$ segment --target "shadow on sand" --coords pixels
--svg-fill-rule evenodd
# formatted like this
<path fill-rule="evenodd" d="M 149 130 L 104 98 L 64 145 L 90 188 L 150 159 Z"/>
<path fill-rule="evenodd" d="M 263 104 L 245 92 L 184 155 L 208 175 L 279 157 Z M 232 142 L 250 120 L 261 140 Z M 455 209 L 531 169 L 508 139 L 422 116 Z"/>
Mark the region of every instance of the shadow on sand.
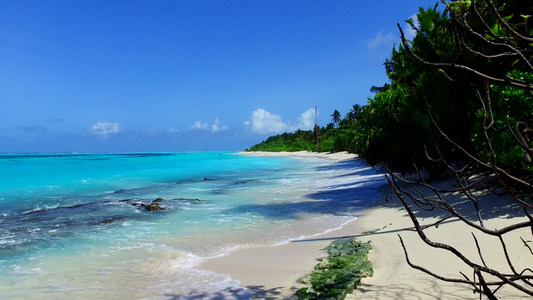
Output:
<path fill-rule="evenodd" d="M 369 167 L 359 160 L 347 160 L 333 163 L 329 165 L 318 167 L 317 172 L 321 172 L 347 170 L 354 171 L 349 173 L 340 175 L 333 175 L 328 179 L 333 179 L 341 177 L 356 176 L 355 182 L 349 182 L 330 185 L 316 192 L 305 195 L 308 201 L 292 202 L 280 202 L 264 204 L 247 204 L 234 207 L 227 212 L 230 214 L 245 214 L 252 213 L 264 216 L 273 219 L 294 219 L 299 213 L 346 215 L 348 211 L 352 211 L 356 208 L 363 208 L 379 197 L 378 189 L 386 183 L 379 169 Z"/>
<path fill-rule="evenodd" d="M 281 292 L 282 288 L 281 287 L 268 289 L 263 286 L 257 285 L 249 285 L 251 286 L 246 286 L 241 289 L 237 288 L 227 288 L 221 291 L 214 293 L 197 292 L 193 291 L 188 295 L 166 295 L 165 300 L 194 300 L 198 299 L 215 300 L 236 300 L 259 299 L 271 300 L 278 299 L 287 299 L 287 296 Z"/>

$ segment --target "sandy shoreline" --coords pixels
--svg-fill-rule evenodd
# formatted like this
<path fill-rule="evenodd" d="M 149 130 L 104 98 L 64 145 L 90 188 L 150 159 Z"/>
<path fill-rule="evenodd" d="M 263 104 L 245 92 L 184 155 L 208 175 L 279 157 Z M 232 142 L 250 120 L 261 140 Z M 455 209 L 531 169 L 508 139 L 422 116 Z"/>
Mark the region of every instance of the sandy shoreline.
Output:
<path fill-rule="evenodd" d="M 238 250 L 226 256 L 210 259 L 201 264 L 200 268 L 230 275 L 234 279 L 239 280 L 242 286 L 258 298 L 263 299 L 288 299 L 299 286 L 296 281 L 299 277 L 311 271 L 316 263 L 316 259 L 326 255 L 319 250 L 326 247 L 332 240 L 353 235 L 362 241 L 372 240 L 373 249 L 370 256 L 374 269 L 374 276 L 363 280 L 361 286 L 346 299 L 479 299 L 479 295 L 474 293 L 465 285 L 443 282 L 408 266 L 398 236 L 402 236 L 412 260 L 442 275 L 458 278 L 460 270 L 471 273 L 457 258 L 442 250 L 433 249 L 423 243 L 414 231 L 406 230 L 412 228 L 411 221 L 397 199 L 387 199 L 387 190 L 385 186 L 382 198 L 356 214 L 357 219 L 348 223 L 341 228 L 307 239 L 270 247 L 256 247 Z M 452 220 L 435 228 L 428 228 L 427 235 L 437 241 L 450 243 L 462 250 L 474 261 L 479 261 L 479 256 L 473 247 L 472 234 L 473 230 L 456 221 Z M 293 153 L 265 153 L 247 152 L 243 155 L 291 156 L 300 157 L 319 157 L 339 160 L 356 158 L 352 153 L 329 154 L 301 152 Z M 502 204 L 502 209 L 489 222 L 495 229 L 520 217 L 516 206 Z M 531 257 L 527 248 L 517 243 L 511 243 L 509 251 L 518 264 L 530 265 Z M 492 265 L 504 265 L 497 248 L 494 252 L 484 252 L 485 259 Z M 516 295 L 513 290 L 505 288 L 496 294 L 503 299 L 527 299 L 528 297 Z M 497 238 L 489 238 L 479 235 L 480 244 L 487 249 L 499 243 Z M 431 224 L 435 219 L 428 215 L 420 214 L 422 224 Z M 526 230 L 520 233 L 526 237 L 530 236 Z M 364 233 L 372 230 L 372 234 Z"/>
<path fill-rule="evenodd" d="M 251 156 L 273 156 L 296 157 L 306 157 L 323 158 L 333 160 L 346 160 L 353 159 L 358 157 L 357 155 L 346 152 L 338 152 L 334 153 L 322 152 L 310 152 L 306 151 L 290 152 L 271 152 L 256 151 L 252 152 L 241 152 L 237 153 L 238 155 Z"/>

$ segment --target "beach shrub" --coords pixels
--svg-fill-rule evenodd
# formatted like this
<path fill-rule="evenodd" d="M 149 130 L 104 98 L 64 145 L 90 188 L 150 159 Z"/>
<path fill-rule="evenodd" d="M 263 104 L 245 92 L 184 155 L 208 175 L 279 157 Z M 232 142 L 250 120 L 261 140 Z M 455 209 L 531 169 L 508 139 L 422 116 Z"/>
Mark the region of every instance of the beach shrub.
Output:
<path fill-rule="evenodd" d="M 368 259 L 368 253 L 371 248 L 370 242 L 362 243 L 352 238 L 338 240 L 334 242 L 325 249 L 328 255 L 327 257 L 318 259 L 319 263 L 315 266 L 314 271 L 300 278 L 297 282 L 308 286 L 300 289 L 296 292 L 297 299 L 344 299 L 348 293 L 352 292 L 355 287 L 359 284 L 361 279 L 365 277 L 372 276 L 373 272 L 371 263 Z"/>

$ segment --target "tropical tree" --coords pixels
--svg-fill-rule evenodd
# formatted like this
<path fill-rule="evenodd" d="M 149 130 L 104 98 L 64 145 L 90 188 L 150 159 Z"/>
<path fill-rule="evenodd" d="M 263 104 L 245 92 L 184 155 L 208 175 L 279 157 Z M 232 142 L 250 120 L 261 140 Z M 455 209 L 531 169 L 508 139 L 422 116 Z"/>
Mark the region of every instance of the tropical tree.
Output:
<path fill-rule="evenodd" d="M 332 123 L 338 127 L 341 120 L 341 115 L 339 111 L 337 110 L 335 110 L 331 116 L 333 118 L 331 119 Z"/>
<path fill-rule="evenodd" d="M 360 114 L 362 107 L 362 106 L 358 104 L 354 104 L 356 105 L 353 105 L 349 112 L 347 113 L 345 118 L 349 124 L 353 124 L 358 118 Z"/>
<path fill-rule="evenodd" d="M 470 130 L 474 125 L 471 115 L 475 114 L 476 110 L 469 99 L 475 99 L 475 89 L 468 85 L 458 85 L 447 80 L 446 75 L 436 69 L 429 69 L 412 60 L 403 44 L 393 50 L 391 58 L 386 60 L 384 65 L 391 83 L 370 99 L 367 108 L 360 115 L 354 127 L 357 133 L 352 144 L 356 153 L 373 165 L 381 165 L 395 171 L 414 171 L 415 165 L 439 173 L 440 166 L 426 159 L 426 152 L 431 155 L 437 155 L 439 150 L 450 156 L 457 153 L 445 147 L 446 142 L 438 133 L 431 129 L 431 121 L 427 113 L 427 106 L 435 108 L 434 118 L 440 121 L 447 120 L 455 121 L 442 123 L 451 138 L 464 144 L 468 149 L 473 148 L 470 144 Z M 413 20 L 408 21 L 417 33 L 408 46 L 417 50 L 424 59 L 453 59 L 454 39 L 448 36 L 451 30 L 447 11 L 439 11 L 437 6 L 426 9 L 420 9 L 417 19 L 421 24 L 414 24 Z M 435 145 L 438 147 L 425 147 L 425 145 Z M 347 114 L 347 119 L 353 117 Z"/>

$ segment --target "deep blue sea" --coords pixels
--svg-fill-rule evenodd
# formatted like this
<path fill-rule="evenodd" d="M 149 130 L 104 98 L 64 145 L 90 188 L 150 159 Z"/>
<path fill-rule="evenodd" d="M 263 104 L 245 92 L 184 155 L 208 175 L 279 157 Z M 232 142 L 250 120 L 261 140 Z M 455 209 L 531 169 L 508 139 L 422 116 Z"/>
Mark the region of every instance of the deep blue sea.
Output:
<path fill-rule="evenodd" d="M 239 282 L 226 275 L 197 268 L 200 262 L 244 247 L 279 244 L 333 230 L 352 220 L 354 212 L 377 199 L 379 186 L 383 184 L 382 174 L 357 160 L 337 161 L 315 158 L 251 157 L 227 153 L 130 153 L 122 154 L 0 154 L 0 299 L 185 299 L 196 294 L 210 295 L 228 288 L 239 288 Z M 157 203 L 165 210 L 149 211 L 143 208 L 158 198 L 165 199 Z"/>

